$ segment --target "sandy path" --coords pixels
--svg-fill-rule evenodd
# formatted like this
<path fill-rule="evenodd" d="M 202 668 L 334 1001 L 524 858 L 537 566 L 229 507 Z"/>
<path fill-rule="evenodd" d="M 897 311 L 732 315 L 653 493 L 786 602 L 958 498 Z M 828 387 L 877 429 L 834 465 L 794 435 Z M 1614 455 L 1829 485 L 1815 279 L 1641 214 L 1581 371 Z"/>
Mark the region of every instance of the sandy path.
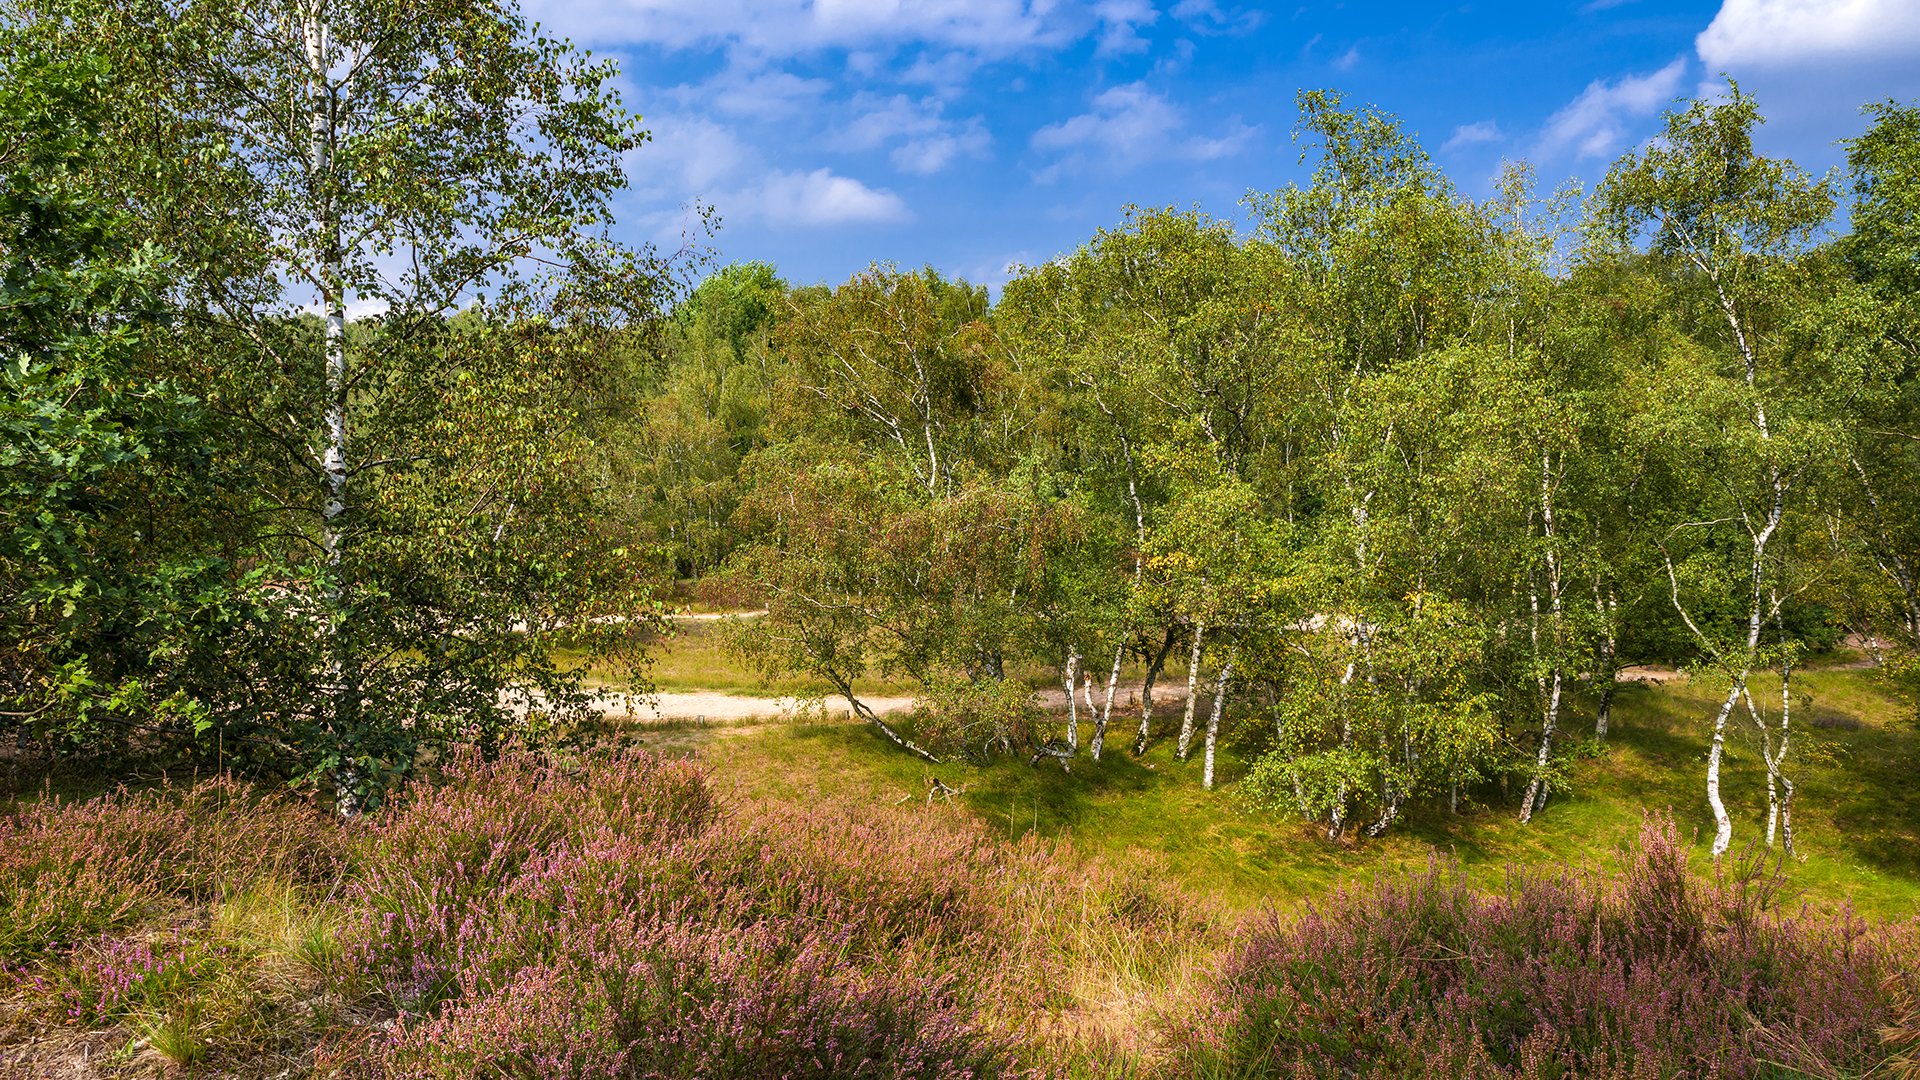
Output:
<path fill-rule="evenodd" d="M 630 710 L 618 700 L 601 707 L 606 716 L 631 718 L 642 723 L 691 720 L 734 721 L 752 719 L 791 720 L 805 707 L 824 709 L 827 718 L 847 718 L 852 712 L 845 698 L 835 694 L 823 699 L 805 699 L 792 696 L 747 696 L 714 691 L 687 691 L 658 693 L 650 700 L 635 698 Z M 1685 672 L 1649 664 L 1622 667 L 1615 676 L 1619 682 L 1667 683 L 1686 679 Z M 1155 715 L 1162 718 L 1177 714 L 1184 708 L 1185 693 L 1184 680 L 1173 680 L 1173 684 L 1155 687 Z M 1137 725 L 1139 713 L 1139 686 L 1117 690 L 1112 711 L 1115 722 L 1126 719 Z M 878 716 L 910 711 L 916 699 L 910 696 L 865 696 L 860 700 Z M 1035 698 L 1042 709 L 1056 713 L 1066 713 L 1063 689 L 1051 688 L 1039 690 Z M 1093 694 L 1096 707 L 1104 703 L 1104 685 Z M 1085 700 L 1080 701 L 1085 715 Z"/>
<path fill-rule="evenodd" d="M 610 716 L 628 716 L 642 722 L 693 720 L 791 719 L 805 707 L 823 709 L 828 717 L 845 717 L 852 711 L 845 698 L 837 695 L 811 700 L 791 696 L 769 697 L 744 696 L 711 691 L 661 692 L 648 699 L 633 699 L 630 711 L 617 701 L 604 706 L 601 712 Z M 861 698 L 862 703 L 878 715 L 902 712 L 912 708 L 915 699 L 908 697 L 874 696 Z"/>

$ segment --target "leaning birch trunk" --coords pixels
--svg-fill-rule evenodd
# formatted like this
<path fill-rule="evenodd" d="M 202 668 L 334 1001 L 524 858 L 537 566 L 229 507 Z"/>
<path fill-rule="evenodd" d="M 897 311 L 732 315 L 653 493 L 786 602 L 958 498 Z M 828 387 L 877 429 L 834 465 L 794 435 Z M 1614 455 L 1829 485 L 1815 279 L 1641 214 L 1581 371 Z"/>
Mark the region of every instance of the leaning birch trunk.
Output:
<path fill-rule="evenodd" d="M 324 489 L 321 542 L 328 573 L 323 596 L 327 643 L 329 735 L 342 764 L 333 775 L 337 811 L 344 816 L 357 815 L 363 802 L 359 774 L 351 763 L 351 740 L 356 726 L 357 698 L 348 652 L 350 636 L 344 624 L 346 601 L 342 579 L 342 516 L 346 510 L 347 462 L 347 372 L 343 253 L 340 221 L 330 195 L 330 175 L 334 168 L 327 29 L 317 3 L 301 7 L 300 16 L 306 63 L 309 186 L 313 197 L 311 224 L 322 251 L 317 274 L 324 328 L 325 402 L 321 463 Z"/>
<path fill-rule="evenodd" d="M 1165 632 L 1162 645 L 1155 656 L 1151 658 L 1144 677 L 1141 694 L 1141 716 L 1140 725 L 1133 747 L 1133 754 L 1137 757 L 1144 754 L 1149 743 L 1153 705 L 1153 689 L 1175 642 L 1176 630 L 1170 626 Z"/>
<path fill-rule="evenodd" d="M 851 713 L 879 732 L 884 737 L 896 745 L 931 763 L 941 764 L 941 758 L 910 740 L 884 721 L 868 706 L 857 697 L 849 679 L 829 673 L 828 677 L 849 703 Z"/>
<path fill-rule="evenodd" d="M 1716 823 L 1715 839 L 1711 851 L 1716 858 L 1724 854 L 1730 845 L 1731 835 L 1731 822 L 1720 791 L 1720 773 L 1724 754 L 1726 725 L 1731 712 L 1745 689 L 1743 683 L 1737 683 L 1729 692 L 1718 712 L 1714 724 L 1708 759 L 1706 786 L 1708 801 Z"/>
<path fill-rule="evenodd" d="M 1070 647 L 1067 656 L 1063 673 L 1063 683 L 1068 709 L 1068 721 L 1066 735 L 1066 742 L 1069 751 L 1077 751 L 1078 743 L 1078 705 L 1076 695 L 1080 659 L 1077 647 Z"/>
<path fill-rule="evenodd" d="M 1229 649 L 1229 654 L 1218 675 L 1214 699 L 1205 737 L 1203 775 L 1203 787 L 1209 791 L 1213 788 L 1214 782 L 1217 740 L 1225 702 L 1237 654 L 1237 645 Z"/>
<path fill-rule="evenodd" d="M 1176 746 L 1176 757 L 1184 762 L 1189 755 L 1194 728 L 1198 681 L 1205 628 L 1205 620 L 1196 621 L 1193 633 L 1187 677 L 1187 695 L 1182 724 Z"/>
<path fill-rule="evenodd" d="M 1551 673 L 1541 737 L 1536 759 L 1534 774 L 1524 797 L 1519 819 L 1522 824 L 1529 823 L 1533 815 L 1545 805 L 1545 777 L 1550 760 L 1551 746 L 1556 727 L 1562 696 L 1562 671 L 1556 666 Z"/>
<path fill-rule="evenodd" d="M 1112 711 L 1125 645 L 1117 645 L 1115 651 L 1114 657 L 1106 687 L 1103 705 L 1095 718 L 1095 729 L 1090 748 L 1091 756 L 1095 762 L 1099 761 L 1103 752 L 1105 735 Z"/>

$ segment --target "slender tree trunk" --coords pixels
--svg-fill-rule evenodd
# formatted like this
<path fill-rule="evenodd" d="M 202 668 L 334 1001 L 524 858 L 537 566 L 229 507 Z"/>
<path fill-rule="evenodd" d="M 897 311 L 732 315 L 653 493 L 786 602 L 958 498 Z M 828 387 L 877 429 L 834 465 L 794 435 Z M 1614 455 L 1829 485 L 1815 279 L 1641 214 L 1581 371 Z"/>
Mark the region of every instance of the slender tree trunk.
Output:
<path fill-rule="evenodd" d="M 1720 791 L 1720 772 L 1724 753 L 1726 724 L 1731 712 L 1744 690 L 1744 679 L 1731 688 L 1715 719 L 1707 766 L 1706 787 L 1708 801 L 1716 823 L 1716 833 L 1711 852 L 1716 858 L 1724 854 L 1730 845 L 1731 835 L 1731 822 Z"/>
<path fill-rule="evenodd" d="M 1187 695 L 1182 724 L 1176 747 L 1176 757 L 1183 761 L 1188 758 L 1194 727 L 1198 680 L 1205 628 L 1204 619 L 1196 622 L 1193 632 L 1187 680 Z"/>
<path fill-rule="evenodd" d="M 1076 647 L 1070 647 L 1068 653 L 1063 674 L 1063 683 L 1068 709 L 1068 720 L 1066 741 L 1069 751 L 1078 751 L 1078 704 L 1076 695 L 1079 672 L 1080 655 Z"/>
<path fill-rule="evenodd" d="M 1145 753 L 1149 740 L 1153 706 L 1153 688 L 1177 637 L 1177 627 L 1169 626 L 1165 631 L 1162 644 L 1155 655 L 1150 659 L 1143 682 L 1141 696 L 1141 722 L 1133 747 L 1134 756 L 1138 757 Z"/>
<path fill-rule="evenodd" d="M 358 727 L 358 688 L 351 656 L 351 633 L 346 624 L 348 603 L 342 569 L 343 519 L 347 506 L 348 386 L 344 272 L 341 226 L 332 198 L 334 115 L 329 73 L 328 28 L 318 3 L 303 4 L 299 14 L 305 54 L 307 90 L 307 166 L 311 214 L 310 225 L 322 249 L 315 276 L 322 311 L 325 388 L 321 459 L 324 489 L 321 540 L 326 569 L 323 597 L 326 642 L 328 734 L 341 763 L 333 775 L 337 811 L 344 816 L 357 815 L 365 800 L 359 772 L 352 763 L 354 735 Z"/>
<path fill-rule="evenodd" d="M 1110 719 L 1124 654 L 1124 644 L 1117 645 L 1106 686 L 1103 706 L 1099 711 L 1095 721 L 1095 729 L 1090 749 L 1093 760 L 1099 761 L 1103 752 L 1105 736 Z"/>
<path fill-rule="evenodd" d="M 1547 646 L 1552 656 L 1549 674 L 1542 680 L 1543 720 L 1534 773 L 1524 798 L 1519 820 L 1523 824 L 1529 823 L 1533 815 L 1544 808 L 1546 793 L 1546 773 L 1549 766 L 1563 692 L 1562 654 L 1565 637 L 1563 626 L 1563 593 L 1554 510 L 1554 476 L 1550 451 L 1542 450 L 1539 487 L 1542 536 L 1545 543 L 1544 556 L 1549 605 Z M 1535 650 L 1537 656 L 1540 647 L 1537 592 L 1532 599 L 1535 618 Z"/>
<path fill-rule="evenodd" d="M 1338 785 L 1334 802 L 1329 815 L 1328 839 L 1337 839 L 1342 835 L 1346 823 L 1345 812 L 1349 792 L 1346 780 L 1342 779 Z M 1342 689 L 1341 702 L 1341 747 L 1344 751 L 1352 745 L 1352 722 L 1345 699 L 1346 688 L 1350 686 L 1357 669 L 1356 662 L 1350 659 L 1340 681 Z"/>
<path fill-rule="evenodd" d="M 848 701 L 853 714 L 875 729 L 892 743 L 931 763 L 941 763 L 941 758 L 906 738 L 883 720 L 856 696 L 850 680 L 832 672 L 826 672 L 828 678 Z"/>
<path fill-rule="evenodd" d="M 1556 667 L 1550 675 L 1550 684 L 1542 727 L 1541 741 L 1537 751 L 1534 774 L 1524 797 L 1519 819 L 1522 824 L 1528 824 L 1535 813 L 1544 808 L 1546 794 L 1545 775 L 1549 765 L 1552 741 L 1556 728 L 1562 696 L 1563 673 Z"/>
<path fill-rule="evenodd" d="M 1229 654 L 1218 675 L 1215 695 L 1205 737 L 1203 773 L 1203 787 L 1210 791 L 1214 785 L 1217 740 L 1224 707 L 1237 655 L 1237 645 L 1229 649 Z"/>
<path fill-rule="evenodd" d="M 1768 799 L 1768 814 L 1765 841 L 1770 850 L 1781 839 L 1788 854 L 1796 854 L 1791 829 L 1791 802 L 1793 786 L 1783 771 L 1791 741 L 1791 694 L 1792 662 L 1790 654 L 1784 651 L 1788 645 L 1784 623 L 1779 614 L 1779 604 L 1776 596 L 1773 605 L 1783 651 L 1781 666 L 1781 712 L 1778 742 L 1774 738 L 1773 730 L 1749 693 L 1744 694 L 1747 710 L 1760 735 Z"/>
<path fill-rule="evenodd" d="M 1610 590 L 1603 595 L 1597 574 L 1594 589 L 1596 606 L 1601 622 L 1601 637 L 1598 651 L 1596 677 L 1600 685 L 1598 708 L 1595 721 L 1595 738 L 1604 742 L 1609 736 L 1611 710 L 1617 688 L 1618 662 L 1615 623 L 1616 602 Z"/>

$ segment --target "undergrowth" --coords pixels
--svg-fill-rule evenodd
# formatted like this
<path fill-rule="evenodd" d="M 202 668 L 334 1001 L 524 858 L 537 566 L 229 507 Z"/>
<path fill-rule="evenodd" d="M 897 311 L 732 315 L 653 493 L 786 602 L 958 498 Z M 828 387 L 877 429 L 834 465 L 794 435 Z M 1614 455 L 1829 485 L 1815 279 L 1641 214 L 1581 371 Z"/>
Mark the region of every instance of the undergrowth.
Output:
<path fill-rule="evenodd" d="M 702 766 L 632 751 L 562 761 L 523 754 L 460 761 L 368 818 L 344 823 L 284 796 L 225 779 L 20 808 L 0 825 L 0 1075 L 145 1074 L 396 1077 L 709 1077 L 1859 1075 L 1912 1061 L 1917 1044 L 1916 926 L 1802 911 L 1783 902 L 1774 876 L 1731 868 L 1709 880 L 1690 870 L 1668 822 L 1648 830 L 1614 868 L 1513 876 L 1504 890 L 1477 890 L 1445 863 L 1332 894 L 1303 912 L 1242 919 L 1183 889 L 1162 861 L 1089 859 L 1063 840 L 1005 840 L 962 808 L 814 798 L 722 796 Z"/>

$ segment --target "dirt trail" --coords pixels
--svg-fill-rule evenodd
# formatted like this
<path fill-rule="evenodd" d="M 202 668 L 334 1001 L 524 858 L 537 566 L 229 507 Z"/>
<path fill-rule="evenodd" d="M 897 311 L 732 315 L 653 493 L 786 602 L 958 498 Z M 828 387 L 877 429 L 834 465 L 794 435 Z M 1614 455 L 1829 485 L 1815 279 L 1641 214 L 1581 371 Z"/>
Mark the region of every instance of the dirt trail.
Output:
<path fill-rule="evenodd" d="M 828 718 L 849 716 L 851 709 L 845 698 L 838 695 L 809 700 L 791 696 L 769 697 L 743 696 L 713 691 L 659 692 L 651 700 L 634 698 L 630 709 L 618 701 L 602 707 L 603 714 L 614 717 L 626 716 L 644 723 L 678 720 L 792 719 L 807 707 L 823 710 Z M 910 697 L 875 696 L 861 698 L 861 703 L 880 716 L 912 709 L 915 700 Z"/>
<path fill-rule="evenodd" d="M 604 705 L 601 711 L 611 717 L 628 717 L 641 723 L 690 720 L 731 721 L 758 719 L 778 721 L 794 719 L 805 708 L 824 710 L 825 718 L 849 718 L 852 712 L 845 698 L 835 694 L 822 699 L 808 699 L 791 696 L 751 696 L 712 691 L 659 692 L 651 701 L 635 699 L 630 710 L 620 701 Z M 1633 665 L 1621 668 L 1616 675 L 1618 682 L 1662 684 L 1684 680 L 1687 673 L 1667 667 L 1651 665 Z M 1155 687 L 1155 715 L 1162 719 L 1179 713 L 1185 707 L 1185 687 L 1178 679 L 1170 686 Z M 1137 724 L 1139 713 L 1139 686 L 1116 691 L 1111 722 L 1118 725 Z M 861 701 L 877 715 L 891 715 L 911 710 L 916 700 L 912 696 L 862 696 Z M 1048 688 L 1035 692 L 1039 707 L 1053 713 L 1066 713 L 1065 693 L 1061 688 Z M 1095 708 L 1104 703 L 1104 686 L 1094 692 Z M 1081 698 L 1083 722 L 1092 721 Z"/>
<path fill-rule="evenodd" d="M 692 720 L 792 719 L 806 706 L 824 710 L 828 718 L 848 717 L 852 710 L 844 697 L 836 694 L 822 699 L 808 699 L 791 696 L 750 696 L 711 691 L 658 692 L 650 701 L 636 698 L 630 710 L 619 700 L 605 705 L 600 710 L 609 717 L 629 717 L 641 722 Z M 917 700 L 910 696 L 861 696 L 861 702 L 879 716 L 909 711 Z M 1139 709 L 1138 687 L 1130 692 L 1116 692 L 1113 717 L 1115 723 L 1128 719 L 1137 724 Z M 1184 688 L 1155 691 L 1155 713 L 1163 717 L 1184 706 Z M 1062 713 L 1066 711 L 1064 690 L 1048 688 L 1035 694 L 1041 709 Z M 1095 693 L 1096 706 L 1104 702 L 1104 689 Z"/>

